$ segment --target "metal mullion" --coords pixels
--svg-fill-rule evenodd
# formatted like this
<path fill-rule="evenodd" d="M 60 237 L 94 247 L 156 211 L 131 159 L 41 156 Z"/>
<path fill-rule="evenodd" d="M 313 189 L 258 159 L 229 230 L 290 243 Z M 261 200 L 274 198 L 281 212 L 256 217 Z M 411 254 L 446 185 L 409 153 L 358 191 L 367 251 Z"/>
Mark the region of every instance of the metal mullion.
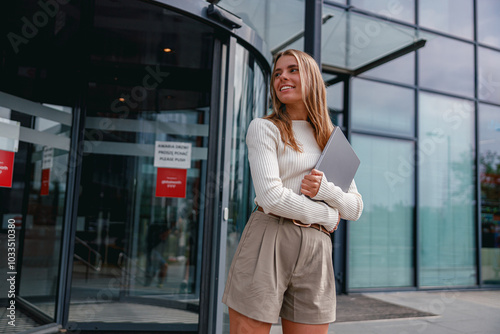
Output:
<path fill-rule="evenodd" d="M 349 246 L 350 248 L 349 237 L 350 225 L 347 223 L 340 225 L 339 229 L 341 233 L 339 238 L 334 239 L 336 243 L 340 241 L 345 247 L 339 247 L 342 251 L 344 260 L 342 264 L 341 268 L 344 274 L 342 282 L 341 291 L 348 294 L 349 266 Z M 347 76 L 344 82 L 344 125 L 346 132 L 346 137 L 352 142 L 351 119 L 351 95 L 352 76 Z M 337 236 L 337 234 L 335 233 L 332 235 Z"/>
<path fill-rule="evenodd" d="M 416 28 L 419 30 L 419 2 L 420 1 L 416 0 L 414 2 L 414 19 Z"/>
<path fill-rule="evenodd" d="M 489 105 L 495 107 L 500 107 L 500 104 L 489 101 L 486 101 L 478 99 L 477 102 L 483 104 Z"/>
<path fill-rule="evenodd" d="M 477 41 L 473 44 L 475 44 L 483 48 L 485 48 L 489 49 L 493 51 L 500 52 L 500 48 L 488 45 L 481 43 L 476 40 Z"/>
<path fill-rule="evenodd" d="M 211 327 L 214 333 L 221 333 L 223 329 L 223 314 L 222 295 L 224 290 L 225 276 L 225 266 L 227 238 L 227 223 L 224 212 L 229 208 L 229 192 L 231 153 L 233 122 L 234 96 L 234 80 L 237 42 L 235 37 L 230 37 L 227 46 L 227 58 L 225 70 L 225 84 L 220 86 L 224 88 L 224 97 L 222 105 L 220 109 L 220 138 L 219 143 L 220 147 L 218 172 L 220 176 L 219 180 L 221 184 L 219 188 L 220 192 L 220 199 L 218 203 L 218 210 L 214 216 L 214 221 L 217 225 L 214 236 L 217 240 L 214 249 L 215 251 L 213 255 L 216 260 L 214 271 L 215 279 L 213 283 L 214 294 L 213 295 L 212 306 L 215 311 L 213 319 L 214 323 Z"/>
<path fill-rule="evenodd" d="M 476 231 L 475 240 L 476 238 L 476 284 L 480 287 L 482 287 L 482 257 L 481 253 L 482 243 L 482 235 L 481 224 L 482 226 L 481 211 L 482 204 L 481 197 L 481 187 L 479 174 L 480 168 L 479 158 L 480 150 L 479 125 L 479 105 L 478 101 L 479 97 L 479 68 L 478 57 L 477 30 L 477 25 L 478 21 L 477 14 L 477 1 L 473 0 L 473 37 L 475 42 L 474 49 L 474 93 L 475 99 L 474 103 L 475 107 L 474 119 L 475 125 L 474 123 L 475 153 L 475 186 Z"/>
<path fill-rule="evenodd" d="M 480 166 L 479 159 L 480 148 L 479 127 L 479 103 L 499 107 L 500 105 L 489 101 L 480 100 L 479 93 L 479 63 L 478 59 L 479 53 L 479 47 L 488 49 L 496 52 L 500 52 L 500 48 L 495 47 L 483 44 L 478 41 L 477 22 L 478 24 L 477 1 L 475 0 L 473 1 L 474 9 L 474 35 L 475 49 L 474 47 L 475 85 L 475 132 L 476 152 L 475 159 L 476 177 L 475 181 L 476 185 L 475 189 L 476 195 L 476 240 L 477 244 L 476 251 L 476 262 L 477 278 L 476 282 L 479 287 L 498 288 L 498 286 L 483 283 L 482 272 L 482 256 L 481 252 L 482 244 L 482 238 L 481 227 L 482 223 L 481 212 L 482 203 L 481 198 L 481 187 L 479 175 L 479 170 Z"/>
<path fill-rule="evenodd" d="M 420 270 L 420 234 L 419 195 L 419 156 L 418 152 L 419 138 L 419 100 L 420 90 L 418 86 L 415 90 L 414 99 L 415 112 L 414 127 L 415 136 L 416 140 L 414 146 L 414 163 L 415 167 L 414 172 L 414 229 L 414 269 L 414 283 L 416 288 L 420 290 L 420 282 L 419 278 Z M 418 84 L 418 63 L 416 63 L 415 70 L 415 79 Z M 418 53 L 414 56 L 418 61 Z"/>
<path fill-rule="evenodd" d="M 214 333 L 212 323 L 215 318 L 214 300 L 217 262 L 215 255 L 217 248 L 217 241 L 218 229 L 217 218 L 219 210 L 214 207 L 219 203 L 220 191 L 217 190 L 220 183 L 219 179 L 220 141 L 221 133 L 220 128 L 221 118 L 220 114 L 221 106 L 221 96 L 224 90 L 225 77 L 220 74 L 225 72 L 225 59 L 226 55 L 224 43 L 221 41 L 220 36 L 214 40 L 212 76 L 211 108 L 209 126 L 210 131 L 213 135 L 209 136 L 208 147 L 208 152 L 214 152 L 208 155 L 207 162 L 207 185 L 204 189 L 214 189 L 214 194 L 204 194 L 205 201 L 204 206 L 205 208 L 203 234 L 203 247 L 201 267 L 200 307 L 198 333 L 203 334 Z M 211 185 L 208 182 L 215 183 Z"/>
<path fill-rule="evenodd" d="M 419 193 L 419 157 L 418 153 L 419 135 L 419 97 L 420 93 L 419 80 L 419 51 L 417 50 L 414 54 L 414 81 L 415 86 L 414 97 L 414 106 L 415 110 L 414 123 L 414 135 L 416 139 L 414 146 L 414 193 L 414 209 L 413 216 L 414 250 L 413 256 L 414 266 L 414 271 L 413 275 L 414 281 L 414 285 L 417 290 L 421 290 L 420 281 L 420 236 Z M 417 34 L 419 31 L 419 1 L 415 1 L 415 22 L 417 26 Z"/>
<path fill-rule="evenodd" d="M 322 19 L 322 10 L 323 0 L 306 0 L 304 5 L 305 5 L 304 35 L 304 51 L 310 54 L 316 61 L 321 71 L 321 41 Z"/>
<path fill-rule="evenodd" d="M 83 146 L 84 132 L 84 109 L 80 100 L 74 111 L 73 116 L 70 152 L 68 162 L 67 189 L 65 201 L 65 208 L 62 234 L 60 250 L 61 251 L 56 308 L 55 313 L 55 322 L 61 324 L 65 327 L 68 322 L 72 280 L 73 260 L 76 232 L 76 226 L 81 175 L 83 150 Z"/>

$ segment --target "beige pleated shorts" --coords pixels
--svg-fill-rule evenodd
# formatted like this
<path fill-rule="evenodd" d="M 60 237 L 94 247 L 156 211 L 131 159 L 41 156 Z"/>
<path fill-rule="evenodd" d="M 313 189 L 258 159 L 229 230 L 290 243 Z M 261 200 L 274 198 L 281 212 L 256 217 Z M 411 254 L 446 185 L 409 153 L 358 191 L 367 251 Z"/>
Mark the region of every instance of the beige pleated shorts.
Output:
<path fill-rule="evenodd" d="M 336 315 L 336 304 L 335 283 L 332 260 L 332 244 L 330 236 L 315 229 L 296 226 L 290 220 L 269 215 L 255 210 L 250 217 L 244 230 L 229 271 L 222 302 L 229 307 L 246 316 L 266 323 L 276 323 L 279 317 L 295 322 L 309 324 L 322 324 L 334 322 Z"/>

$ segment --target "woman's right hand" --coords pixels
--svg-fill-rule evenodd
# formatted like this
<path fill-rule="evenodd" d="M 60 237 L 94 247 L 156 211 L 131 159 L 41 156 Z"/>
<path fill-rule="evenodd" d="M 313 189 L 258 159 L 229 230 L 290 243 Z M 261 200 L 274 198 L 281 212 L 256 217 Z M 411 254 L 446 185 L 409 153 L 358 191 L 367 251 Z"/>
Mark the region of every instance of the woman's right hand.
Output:
<path fill-rule="evenodd" d="M 320 170 L 313 169 L 310 174 L 304 176 L 301 186 L 301 193 L 312 198 L 316 196 L 319 190 L 321 183 L 322 178 L 323 176 L 323 172 L 319 171 Z"/>

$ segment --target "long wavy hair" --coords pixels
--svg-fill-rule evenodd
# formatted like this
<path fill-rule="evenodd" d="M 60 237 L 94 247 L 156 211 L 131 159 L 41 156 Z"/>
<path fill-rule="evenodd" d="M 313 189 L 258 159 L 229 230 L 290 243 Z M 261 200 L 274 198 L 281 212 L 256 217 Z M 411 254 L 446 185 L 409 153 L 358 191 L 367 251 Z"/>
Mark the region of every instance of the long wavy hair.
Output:
<path fill-rule="evenodd" d="M 282 141 L 296 151 L 303 152 L 294 137 L 292 127 L 292 121 L 286 110 L 286 106 L 277 97 L 274 88 L 274 73 L 278 59 L 284 56 L 293 56 L 297 60 L 299 71 L 302 90 L 302 96 L 308 115 L 308 120 L 314 130 L 315 138 L 320 148 L 323 150 L 332 132 L 334 127 L 331 121 L 326 99 L 326 88 L 318 66 L 315 60 L 308 54 L 298 50 L 291 49 L 280 52 L 276 55 L 274 61 L 270 89 L 273 110 L 272 113 L 264 118 L 273 122 L 279 128 Z"/>

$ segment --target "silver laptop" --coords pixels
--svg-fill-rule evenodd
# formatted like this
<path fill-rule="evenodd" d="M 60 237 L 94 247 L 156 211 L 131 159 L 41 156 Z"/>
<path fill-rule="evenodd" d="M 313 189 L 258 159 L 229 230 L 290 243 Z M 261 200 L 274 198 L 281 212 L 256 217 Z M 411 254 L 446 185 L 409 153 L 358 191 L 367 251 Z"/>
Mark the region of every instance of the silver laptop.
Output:
<path fill-rule="evenodd" d="M 328 181 L 333 183 L 341 188 L 345 192 L 347 192 L 360 164 L 360 161 L 350 144 L 341 130 L 340 127 L 336 126 L 325 147 L 315 167 L 315 169 L 322 171 L 325 175 Z"/>

